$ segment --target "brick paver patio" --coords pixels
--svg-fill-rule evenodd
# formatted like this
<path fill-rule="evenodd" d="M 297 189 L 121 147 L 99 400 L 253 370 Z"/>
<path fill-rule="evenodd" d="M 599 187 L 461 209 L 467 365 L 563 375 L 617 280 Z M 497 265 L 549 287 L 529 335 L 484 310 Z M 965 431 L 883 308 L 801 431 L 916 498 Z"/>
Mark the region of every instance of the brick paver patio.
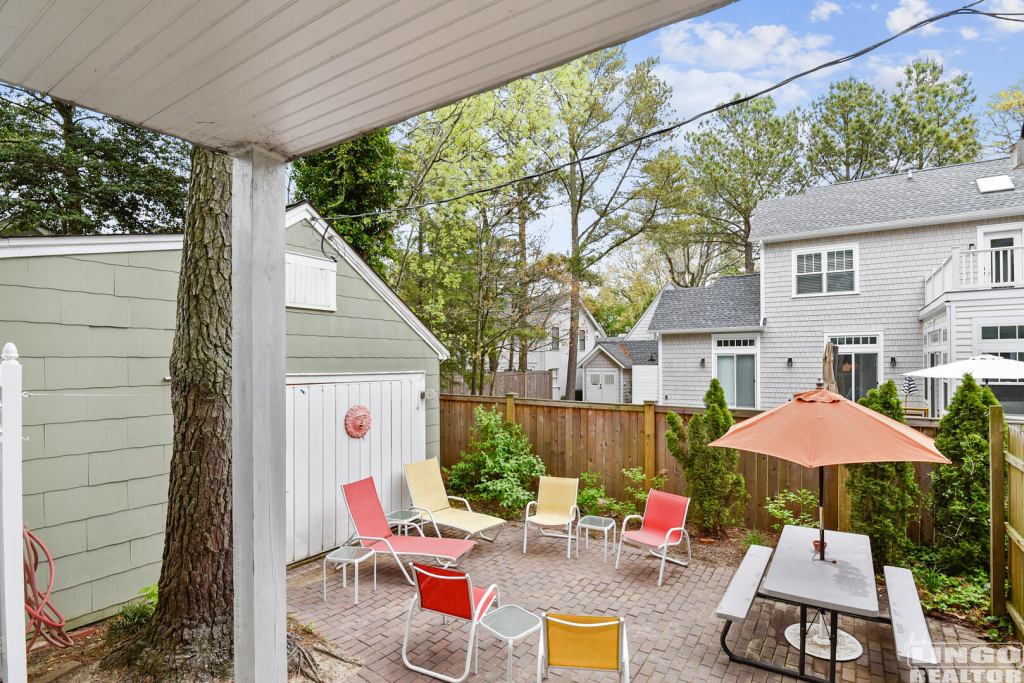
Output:
<path fill-rule="evenodd" d="M 636 548 L 624 548 L 619 571 L 615 571 L 612 551 L 607 565 L 603 564 L 601 536 L 592 537 L 589 550 L 581 546 L 579 559 L 565 559 L 565 542 L 532 535 L 528 554 L 522 554 L 522 526 L 513 524 L 493 543 L 481 542 L 459 568 L 471 573 L 475 587 L 498 583 L 503 604 L 517 604 L 529 610 L 627 617 L 632 681 L 719 681 L 726 683 L 781 681 L 782 677 L 729 662 L 718 641 L 723 623 L 713 615 L 733 569 L 694 562 L 687 568 L 667 565 L 664 586 L 657 587 L 658 561 Z M 360 604 L 354 607 L 352 585 L 343 590 L 341 572 L 328 569 L 328 601 L 322 601 L 321 562 L 294 568 L 288 574 L 288 609 L 302 623 L 312 622 L 320 635 L 333 641 L 366 663 L 353 680 L 370 682 L 425 681 L 433 680 L 407 670 L 402 663 L 401 646 L 405 617 L 414 589 L 406 583 L 391 557 L 378 557 L 378 592 L 372 593 L 371 564 L 361 566 Z M 856 636 L 866 651 L 857 661 L 839 665 L 838 680 L 871 682 L 908 680 L 908 668 L 896 662 L 890 628 L 876 623 L 841 616 L 840 627 Z M 782 636 L 785 627 L 798 620 L 798 608 L 758 601 L 754 608 L 760 616 L 747 619 L 736 643 L 737 627 L 729 637 L 736 651 L 795 668 L 797 653 Z M 461 623 L 445 631 L 439 616 L 422 613 L 413 619 L 412 661 L 458 676 L 463 666 L 468 627 Z M 480 673 L 468 681 L 505 681 L 506 651 L 502 643 L 485 633 L 481 638 Z M 531 682 L 536 676 L 537 635 L 516 645 L 514 680 Z M 929 620 L 935 642 L 976 642 L 972 632 L 943 621 Z M 614 675 L 554 669 L 548 681 L 612 681 Z M 827 662 L 811 659 L 815 674 L 827 678 Z"/>

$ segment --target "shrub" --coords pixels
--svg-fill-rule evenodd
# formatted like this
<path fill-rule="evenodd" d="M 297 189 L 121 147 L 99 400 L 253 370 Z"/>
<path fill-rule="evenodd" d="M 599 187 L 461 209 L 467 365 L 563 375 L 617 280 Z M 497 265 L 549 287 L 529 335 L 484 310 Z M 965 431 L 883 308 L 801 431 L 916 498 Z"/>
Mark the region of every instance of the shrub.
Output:
<path fill-rule="evenodd" d="M 851 497 L 851 526 L 853 531 L 869 536 L 876 572 L 886 565 L 899 563 L 908 546 L 907 528 L 919 494 L 919 489 L 914 479 L 913 464 L 905 462 L 855 463 L 847 466 L 848 476 L 844 483 Z M 859 403 L 896 421 L 905 424 L 904 413 L 895 382 L 890 380 L 877 389 L 871 389 Z"/>
<path fill-rule="evenodd" d="M 495 501 L 508 509 L 521 509 L 534 498 L 530 490 L 538 477 L 544 475 L 546 470 L 541 460 L 533 453 L 531 444 L 522 432 L 520 425 L 506 421 L 497 407 L 488 412 L 481 406 L 475 410 L 474 438 L 469 453 L 461 453 L 462 460 L 448 470 L 448 486 L 451 491 L 484 500 Z"/>
<path fill-rule="evenodd" d="M 938 465 L 931 473 L 932 480 L 931 501 L 934 513 L 935 542 L 938 568 L 950 574 L 986 569 L 989 558 L 989 489 L 988 406 L 999 404 L 991 391 L 978 385 L 970 375 L 965 375 L 940 423 L 934 445 L 951 461 L 951 465 Z"/>
<path fill-rule="evenodd" d="M 596 473 L 588 471 L 580 475 L 580 486 L 577 497 L 577 502 L 581 515 L 601 515 L 608 504 L 604 484 L 598 486 L 597 481 L 601 476 Z"/>
<path fill-rule="evenodd" d="M 624 499 L 620 501 L 607 496 L 604 485 L 596 485 L 600 476 L 592 471 L 580 475 L 581 485 L 577 497 L 577 504 L 582 515 L 616 514 L 626 516 L 640 513 L 646 504 L 648 493 L 644 468 L 635 467 L 621 470 L 622 474 L 632 483 L 626 485 Z M 651 489 L 661 490 L 667 482 L 667 472 L 663 471 L 652 477 Z"/>
<path fill-rule="evenodd" d="M 819 497 L 816 492 L 806 489 L 801 489 L 797 491 L 784 490 L 767 500 L 766 507 L 768 514 L 778 520 L 772 527 L 776 531 L 781 530 L 785 525 L 806 526 L 816 526 L 817 522 L 815 513 L 819 503 Z M 787 507 L 792 504 L 799 505 L 801 510 L 798 515 Z"/>
<path fill-rule="evenodd" d="M 739 521 L 741 513 L 749 498 L 742 475 L 738 471 L 738 452 L 732 449 L 712 448 L 708 444 L 726 433 L 734 421 L 727 407 L 723 391 L 717 379 L 713 379 L 704 399 L 705 413 L 692 416 L 687 425 L 677 413 L 669 412 L 666 440 L 669 451 L 682 467 L 685 478 L 685 491 L 690 500 L 690 519 L 702 533 L 718 536 L 728 527 Z"/>
<path fill-rule="evenodd" d="M 745 550 L 749 550 L 752 545 L 769 546 L 771 543 L 771 539 L 766 533 L 756 529 L 748 529 L 745 532 L 741 540 Z"/>
<path fill-rule="evenodd" d="M 155 584 L 139 591 L 139 595 L 144 595 L 143 599 L 134 601 L 121 606 L 115 616 L 110 619 L 106 636 L 109 643 L 114 644 L 137 635 L 153 617 L 157 601 L 157 585 Z"/>

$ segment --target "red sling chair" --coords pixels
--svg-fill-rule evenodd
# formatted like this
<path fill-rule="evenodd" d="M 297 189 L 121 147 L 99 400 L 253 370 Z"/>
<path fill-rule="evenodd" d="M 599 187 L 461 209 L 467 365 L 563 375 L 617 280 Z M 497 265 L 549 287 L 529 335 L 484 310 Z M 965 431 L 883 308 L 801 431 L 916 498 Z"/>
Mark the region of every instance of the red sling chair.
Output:
<path fill-rule="evenodd" d="M 410 603 L 402 647 L 402 659 L 407 668 L 450 683 L 459 683 L 468 677 L 479 622 L 491 607 L 500 604 L 499 588 L 493 583 L 486 590 L 473 587 L 470 577 L 462 572 L 410 563 L 409 565 L 415 576 L 416 595 Z M 409 661 L 407 652 L 413 611 L 426 611 L 441 614 L 447 623 L 448 617 L 470 622 L 470 629 L 464 673 L 458 678 L 453 678 L 428 669 L 416 666 Z"/>
<path fill-rule="evenodd" d="M 689 504 L 689 498 L 652 489 L 649 493 L 643 517 L 636 515 L 627 516 L 624 520 L 616 560 L 616 570 L 618 567 L 623 543 L 627 542 L 648 549 L 652 555 L 661 559 L 661 567 L 657 586 L 662 586 L 665 564 L 669 562 L 686 567 L 690 562 L 690 537 L 684 528 Z M 684 536 L 687 544 L 688 560 L 684 562 L 668 557 L 668 547 L 680 545 Z M 643 519 L 642 529 L 625 531 L 629 519 Z"/>
<path fill-rule="evenodd" d="M 478 544 L 474 541 L 456 539 L 424 537 L 421 529 L 415 525 L 407 524 L 419 532 L 419 536 L 401 536 L 392 534 L 390 525 L 383 510 L 372 477 L 344 485 L 342 487 L 349 514 L 356 531 L 350 540 L 359 540 L 363 547 L 368 547 L 379 553 L 390 553 L 395 559 L 407 580 L 412 584 L 413 580 L 405 569 L 400 556 L 432 556 L 445 566 L 455 565 Z"/>

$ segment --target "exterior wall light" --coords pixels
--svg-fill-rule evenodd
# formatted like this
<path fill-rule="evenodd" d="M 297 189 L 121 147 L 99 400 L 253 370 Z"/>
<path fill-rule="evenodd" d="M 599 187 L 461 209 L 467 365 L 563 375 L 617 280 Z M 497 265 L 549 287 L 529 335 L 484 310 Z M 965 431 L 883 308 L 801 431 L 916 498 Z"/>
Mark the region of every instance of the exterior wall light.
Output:
<path fill-rule="evenodd" d="M 891 357 L 890 360 L 890 366 L 894 368 L 896 367 L 897 363 L 896 359 L 895 357 Z"/>
<path fill-rule="evenodd" d="M 703 368 L 705 367 L 705 360 L 703 357 L 700 361 L 700 367 Z"/>
<path fill-rule="evenodd" d="M 792 367 L 793 365 L 793 360 L 792 358 L 788 358 L 786 363 L 787 367 Z"/>

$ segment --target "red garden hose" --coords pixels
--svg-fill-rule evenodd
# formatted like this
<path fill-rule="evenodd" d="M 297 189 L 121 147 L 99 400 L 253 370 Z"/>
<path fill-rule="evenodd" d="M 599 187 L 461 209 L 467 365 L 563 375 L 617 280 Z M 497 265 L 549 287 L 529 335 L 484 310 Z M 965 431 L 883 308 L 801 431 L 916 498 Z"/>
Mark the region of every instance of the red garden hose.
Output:
<path fill-rule="evenodd" d="M 37 536 L 25 527 L 24 532 L 25 553 L 24 564 L 25 588 L 25 609 L 30 618 L 25 634 L 33 633 L 26 646 L 29 651 L 40 636 L 55 647 L 67 647 L 73 644 L 73 640 L 64 630 L 66 620 L 49 600 L 54 582 L 54 567 L 52 555 Z M 40 591 L 36 582 L 37 571 L 40 559 L 40 552 L 45 556 L 49 569 L 49 581 L 45 591 Z"/>

